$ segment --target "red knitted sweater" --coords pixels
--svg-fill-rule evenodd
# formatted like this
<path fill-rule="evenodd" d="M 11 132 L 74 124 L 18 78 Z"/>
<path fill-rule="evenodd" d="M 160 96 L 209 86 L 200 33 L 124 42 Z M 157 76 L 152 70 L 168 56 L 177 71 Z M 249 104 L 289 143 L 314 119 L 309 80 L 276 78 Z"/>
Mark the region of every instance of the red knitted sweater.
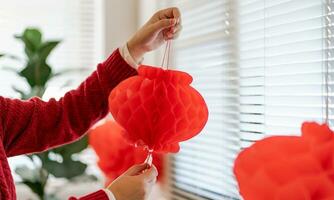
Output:
<path fill-rule="evenodd" d="M 121 81 L 137 73 L 135 69 L 131 68 L 123 59 L 117 49 L 104 63 L 97 65 L 97 70 L 90 75 L 77 89 L 66 93 L 64 97 L 59 100 L 52 99 L 47 102 L 42 101 L 38 98 L 33 98 L 27 101 L 0 97 L 0 195 L 0 200 L 16 200 L 15 189 L 8 162 L 7 157 L 44 151 L 50 148 L 74 141 L 80 137 L 96 122 L 108 114 L 108 96 L 111 90 Z M 104 200 L 108 199 L 106 194 L 101 190 L 84 197 L 78 198 L 87 200 L 91 199 L 100 200 Z"/>

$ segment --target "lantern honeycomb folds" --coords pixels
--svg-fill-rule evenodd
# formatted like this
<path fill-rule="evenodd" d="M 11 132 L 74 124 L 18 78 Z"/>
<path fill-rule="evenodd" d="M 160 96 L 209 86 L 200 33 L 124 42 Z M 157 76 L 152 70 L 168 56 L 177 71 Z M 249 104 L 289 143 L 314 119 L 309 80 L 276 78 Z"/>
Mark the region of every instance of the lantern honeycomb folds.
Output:
<path fill-rule="evenodd" d="M 334 200 L 334 135 L 327 125 L 320 125 L 316 123 L 304 123 L 302 127 L 302 136 L 276 136 L 267 138 L 257 142 L 255 144 L 241 152 L 235 162 L 234 170 L 239 186 L 241 195 L 247 200 Z"/>
<path fill-rule="evenodd" d="M 147 148 L 156 152 L 179 152 L 179 142 L 187 140 L 200 133 L 207 121 L 208 117 L 208 110 L 205 102 L 202 96 L 195 89 L 191 87 L 192 77 L 188 74 L 180 71 L 170 70 L 147 66 L 140 66 L 138 70 L 138 75 L 127 79 L 119 84 L 111 93 L 109 97 L 109 109 L 114 118 L 126 131 L 125 138 L 134 144 L 147 147 Z"/>

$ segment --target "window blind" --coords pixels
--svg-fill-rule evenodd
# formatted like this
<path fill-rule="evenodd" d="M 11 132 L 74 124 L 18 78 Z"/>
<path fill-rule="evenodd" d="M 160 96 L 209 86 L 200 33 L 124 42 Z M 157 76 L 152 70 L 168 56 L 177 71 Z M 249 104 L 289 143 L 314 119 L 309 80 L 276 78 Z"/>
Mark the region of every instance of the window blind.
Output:
<path fill-rule="evenodd" d="M 194 1 L 184 0 L 173 4 L 181 9 L 183 16 L 183 32 L 180 38 L 175 42 L 174 55 L 176 68 L 190 73 L 194 78 L 193 86 L 201 92 L 208 104 L 210 114 L 208 124 L 199 136 L 181 145 L 181 153 L 171 156 L 170 183 L 170 189 L 171 199 L 179 200 L 190 199 L 240 199 L 236 182 L 232 172 L 233 162 L 238 152 L 260 139 L 273 135 L 299 135 L 301 123 L 305 121 L 314 121 L 323 122 L 326 116 L 326 98 L 329 102 L 329 123 L 333 121 L 332 107 L 333 71 L 332 67 L 333 43 L 332 29 L 333 23 L 333 7 L 331 1 L 313 0 L 216 0 L 212 1 L 204 0 Z"/>
<path fill-rule="evenodd" d="M 70 1 L 62 0 L 58 1 L 44 0 L 36 0 L 26 1 L 15 0 L 11 1 L 1 1 L 0 16 L 0 38 L 1 44 L 0 49 L 0 53 L 9 53 L 23 57 L 23 49 L 22 44 L 17 40 L 13 38 L 14 34 L 21 34 L 26 27 L 39 27 L 44 34 L 44 38 L 49 39 L 58 39 L 62 40 L 61 44 L 56 48 L 49 61 L 51 66 L 55 68 L 55 71 L 60 71 L 65 69 L 82 68 L 93 68 L 100 59 L 101 55 L 101 32 L 98 21 L 101 8 L 101 1 L 85 0 L 78 0 Z M 17 97 L 10 86 L 14 83 L 17 87 L 26 88 L 25 82 L 21 80 L 11 72 L 1 70 L 0 77 L 1 95 L 8 96 Z M 58 87 L 66 81 L 61 78 L 51 83 L 51 88 L 53 93 L 57 93 Z M 81 73 L 70 77 L 76 86 L 89 72 L 85 73 Z M 1 60 L 1 66 L 12 66 L 18 69 L 23 65 L 20 63 Z"/>
<path fill-rule="evenodd" d="M 294 0 L 267 0 L 261 1 L 248 0 L 239 2 L 239 33 L 238 37 L 240 46 L 240 72 L 241 130 L 242 148 L 249 146 L 254 141 L 270 135 L 283 135 L 300 134 L 300 126 L 303 121 L 324 121 L 324 101 L 325 97 L 324 88 L 324 69 L 326 61 L 325 55 L 327 51 L 325 45 L 327 39 L 323 32 L 326 25 L 324 22 L 325 14 L 323 1 L 306 0 L 302 1 Z"/>
<path fill-rule="evenodd" d="M 201 1 L 178 1 L 177 6 L 181 9 L 183 17 L 183 31 L 181 36 L 175 43 L 175 66 L 179 69 L 189 72 L 194 78 L 193 86 L 201 92 L 207 102 L 210 114 L 208 124 L 199 136 L 191 140 L 181 144 L 181 152 L 177 155 L 172 157 L 171 184 L 172 199 L 220 199 L 227 198 L 236 199 L 238 192 L 232 171 L 233 160 L 239 150 L 239 132 L 238 128 L 239 120 L 238 115 L 239 111 L 238 78 L 238 68 L 236 64 L 236 44 L 234 37 L 232 2 L 227 0 L 213 1 L 199 0 Z"/>

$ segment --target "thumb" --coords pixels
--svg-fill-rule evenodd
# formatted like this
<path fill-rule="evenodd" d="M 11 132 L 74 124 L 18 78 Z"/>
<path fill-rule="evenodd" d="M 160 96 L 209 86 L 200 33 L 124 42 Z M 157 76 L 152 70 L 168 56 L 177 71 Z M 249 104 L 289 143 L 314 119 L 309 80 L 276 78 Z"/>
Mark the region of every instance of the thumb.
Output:
<path fill-rule="evenodd" d="M 175 19 L 164 19 L 160 20 L 157 22 L 152 25 L 154 26 L 152 26 L 154 31 L 158 31 L 162 30 L 166 28 L 168 28 L 176 24 L 177 20 Z"/>
<path fill-rule="evenodd" d="M 143 170 L 147 169 L 148 167 L 149 169 L 149 165 L 146 163 L 141 163 L 143 164 L 138 164 L 133 166 L 126 171 L 125 174 L 126 175 L 133 176 L 141 174 Z"/>

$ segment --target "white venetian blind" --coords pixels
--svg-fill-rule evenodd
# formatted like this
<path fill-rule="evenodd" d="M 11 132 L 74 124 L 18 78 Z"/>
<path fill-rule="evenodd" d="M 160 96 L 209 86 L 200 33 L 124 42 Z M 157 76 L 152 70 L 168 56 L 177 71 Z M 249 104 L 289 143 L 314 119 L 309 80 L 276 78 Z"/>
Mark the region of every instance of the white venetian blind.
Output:
<path fill-rule="evenodd" d="M 23 47 L 20 41 L 13 38 L 14 34 L 21 34 L 26 27 L 38 27 L 43 33 L 45 39 L 59 39 L 63 42 L 56 48 L 49 61 L 51 66 L 57 71 L 72 68 L 93 68 L 100 59 L 101 55 L 101 32 L 98 21 L 101 10 L 102 1 L 86 0 L 73 0 L 69 1 L 65 0 L 54 1 L 50 0 L 31 0 L 27 1 L 15 0 L 8 1 L 4 0 L 0 0 L 1 5 L 0 10 L 0 53 L 9 53 L 23 57 Z M 1 86 L 0 95 L 9 96 L 18 96 L 11 90 L 11 85 L 15 84 L 17 87 L 26 88 L 25 82 L 21 80 L 11 72 L 1 70 L 0 74 Z M 78 73 L 69 77 L 74 80 L 74 86 L 78 84 L 88 72 L 82 74 Z M 4 61 L 0 61 L 0 66 L 12 66 L 18 68 L 22 67 L 22 63 Z M 59 79 L 50 85 L 56 88 L 65 81 Z"/>
<path fill-rule="evenodd" d="M 332 68 L 333 40 L 332 29 L 333 7 L 331 1 L 313 0 L 203 0 L 197 1 L 183 0 L 173 4 L 180 7 L 183 14 L 184 28 L 182 35 L 175 43 L 175 66 L 179 69 L 189 72 L 194 78 L 193 86 L 201 92 L 208 103 L 210 114 L 207 126 L 199 136 L 181 145 L 182 151 L 177 155 L 171 157 L 171 179 L 170 183 L 171 199 L 179 200 L 190 199 L 211 199 L 215 200 L 230 199 L 241 199 L 232 171 L 234 159 L 240 150 L 249 146 L 255 141 L 271 135 L 299 135 L 301 123 L 305 121 L 314 121 L 323 122 L 326 114 L 326 91 L 325 80 L 328 79 L 329 118 L 331 124 L 333 117 L 332 110 L 333 66 Z"/>
<path fill-rule="evenodd" d="M 208 105 L 209 111 L 209 120 L 205 128 L 200 135 L 189 141 L 182 144 L 180 153 L 172 158 L 171 184 L 172 199 L 209 199 L 238 198 L 238 192 L 232 171 L 233 161 L 239 149 L 239 131 L 238 127 L 239 119 L 238 115 L 239 111 L 238 78 L 238 68 L 236 64 L 236 44 L 234 36 L 234 32 L 232 2 L 227 0 L 212 1 L 210 0 L 201 0 L 197 1 L 178 1 L 177 6 L 181 9 L 183 17 L 183 31 L 181 36 L 175 43 L 175 66 L 179 69 L 189 72 L 194 78 L 193 86 L 203 95 Z"/>
<path fill-rule="evenodd" d="M 242 147 L 247 147 L 255 141 L 269 135 L 291 135 L 300 134 L 300 127 L 302 122 L 311 120 L 320 122 L 324 120 L 325 96 L 324 87 L 326 59 L 325 55 L 327 51 L 325 29 L 325 13 L 323 1 L 319 0 L 246 0 L 239 1 L 238 12 L 239 25 L 240 73 L 240 89 L 241 115 L 240 126 Z"/>

